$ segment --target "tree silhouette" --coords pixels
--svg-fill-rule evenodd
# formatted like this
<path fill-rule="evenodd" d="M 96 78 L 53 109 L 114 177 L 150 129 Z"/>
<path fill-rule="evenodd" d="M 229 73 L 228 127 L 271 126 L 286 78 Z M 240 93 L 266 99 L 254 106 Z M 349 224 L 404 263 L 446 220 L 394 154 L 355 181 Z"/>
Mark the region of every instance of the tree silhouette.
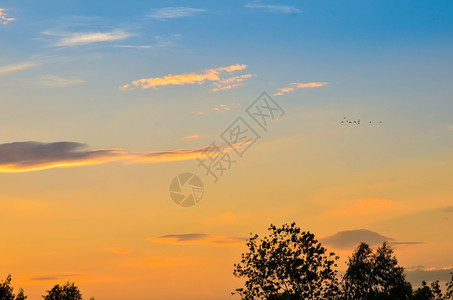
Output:
<path fill-rule="evenodd" d="M 362 242 L 349 259 L 348 264 L 348 268 L 343 278 L 343 298 L 348 300 L 375 299 L 410 299 L 412 294 L 412 288 L 409 282 L 405 278 L 404 269 L 398 265 L 397 258 L 393 255 L 393 251 L 385 241 L 374 253 L 368 244 Z"/>
<path fill-rule="evenodd" d="M 14 300 L 15 298 L 15 296 L 13 292 L 13 288 L 10 286 L 11 282 L 11 275 L 8 275 L 6 279 L 0 285 L 0 300 Z"/>
<path fill-rule="evenodd" d="M 293 223 L 289 225 L 285 224 L 279 228 L 271 224 L 269 228 L 270 234 L 261 239 L 256 234 L 247 241 L 248 252 L 242 254 L 242 259 L 240 263 L 234 265 L 234 276 L 246 278 L 245 287 L 236 289 L 236 293 L 244 299 L 271 299 L 275 300 L 312 299 L 335 299 L 339 290 L 336 272 L 333 268 L 337 266 L 335 261 L 339 258 L 333 253 L 328 253 L 315 238 L 314 234 L 302 231 Z"/>
<path fill-rule="evenodd" d="M 57 284 L 51 290 L 47 291 L 47 295 L 43 295 L 44 300 L 83 300 L 82 295 L 79 290 L 77 286 L 73 283 L 67 282 L 65 285 L 61 286 Z M 90 298 L 90 300 L 94 300 L 94 298 Z"/>
<path fill-rule="evenodd" d="M 439 284 L 439 280 L 437 280 L 431 283 L 431 290 L 433 294 L 435 300 L 440 300 L 444 299 L 441 288 Z"/>
<path fill-rule="evenodd" d="M 11 275 L 8 275 L 5 281 L 1 282 L 0 285 L 0 300 L 24 300 L 28 297 L 24 295 L 24 293 L 22 289 L 21 288 L 17 296 L 13 293 L 13 287 L 11 287 L 11 279 L 12 281 Z"/>
<path fill-rule="evenodd" d="M 425 281 L 422 281 L 422 287 L 420 287 L 416 290 L 414 292 L 413 296 L 413 300 L 431 300 L 435 299 L 433 294 L 430 288 Z"/>
<path fill-rule="evenodd" d="M 453 299 L 453 272 L 451 279 L 446 284 L 446 288 L 445 295 L 443 294 L 438 280 L 434 281 L 429 285 L 424 281 L 422 281 L 422 286 L 415 290 L 413 296 L 412 300 L 446 300 Z"/>
<path fill-rule="evenodd" d="M 447 287 L 445 295 L 445 299 L 453 299 L 453 272 L 450 273 L 452 276 L 449 282 L 447 282 L 446 287 Z"/>
<path fill-rule="evenodd" d="M 25 297 L 24 290 L 21 288 L 19 291 L 19 292 L 16 297 L 16 300 L 24 300 L 28 297 L 26 295 Z"/>

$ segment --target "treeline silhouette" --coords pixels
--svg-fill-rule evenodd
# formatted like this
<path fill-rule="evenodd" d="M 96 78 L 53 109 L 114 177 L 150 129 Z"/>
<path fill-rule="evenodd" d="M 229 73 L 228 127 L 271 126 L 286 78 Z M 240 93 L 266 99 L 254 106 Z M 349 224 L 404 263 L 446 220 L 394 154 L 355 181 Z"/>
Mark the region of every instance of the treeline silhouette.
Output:
<path fill-rule="evenodd" d="M 44 295 L 42 296 L 44 300 L 83 300 L 82 295 L 78 287 L 73 283 L 68 282 L 63 285 L 56 285 Z M 24 289 L 20 289 L 17 295 L 14 294 L 14 289 L 11 285 L 11 275 L 8 275 L 4 282 L 0 282 L 0 300 L 24 300 L 28 298 L 24 293 Z M 94 298 L 90 298 L 90 300 L 95 300 Z"/>
<path fill-rule="evenodd" d="M 347 262 L 347 270 L 343 276 L 338 276 L 337 265 L 338 256 L 324 248 L 315 238 L 314 234 L 303 231 L 294 223 L 277 227 L 271 224 L 268 235 L 260 239 L 258 235 L 252 236 L 247 242 L 248 251 L 243 253 L 240 263 L 234 265 L 234 276 L 246 279 L 245 286 L 237 289 L 232 294 L 240 295 L 242 299 L 294 300 L 307 299 L 316 300 L 321 299 L 344 300 L 438 300 L 453 299 L 453 273 L 443 292 L 438 280 L 429 285 L 423 280 L 421 287 L 414 289 L 405 277 L 404 268 L 400 266 L 390 246 L 385 242 L 374 251 L 365 243 L 361 243 L 353 253 Z"/>
<path fill-rule="evenodd" d="M 303 231 L 293 223 L 277 227 L 273 224 L 269 228 L 270 233 L 262 238 L 257 235 L 252 236 L 247 242 L 248 251 L 243 253 L 240 263 L 234 265 L 233 275 L 246 279 L 244 287 L 236 289 L 232 294 L 237 295 L 246 300 L 258 299 L 275 300 L 299 300 L 303 299 L 318 300 L 442 300 L 453 299 L 453 273 L 443 292 L 438 280 L 428 285 L 424 280 L 416 290 L 406 279 L 403 267 L 399 266 L 393 251 L 389 245 L 385 242 L 374 251 L 367 243 L 361 243 L 347 260 L 347 269 L 343 276 L 338 276 L 337 265 L 338 256 L 333 252 L 328 252 L 315 237 L 312 233 Z M 67 282 L 63 285 L 56 285 L 43 296 L 44 300 L 83 300 L 82 295 L 74 283 Z M 11 283 L 11 274 L 0 284 L 0 300 L 23 300 L 27 299 L 22 288 L 15 296 Z"/>

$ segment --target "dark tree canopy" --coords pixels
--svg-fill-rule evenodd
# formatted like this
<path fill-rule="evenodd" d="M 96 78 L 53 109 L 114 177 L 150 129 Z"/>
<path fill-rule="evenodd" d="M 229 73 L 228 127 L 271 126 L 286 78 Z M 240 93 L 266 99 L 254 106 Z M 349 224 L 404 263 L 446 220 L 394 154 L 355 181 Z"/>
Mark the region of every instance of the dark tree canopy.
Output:
<path fill-rule="evenodd" d="M 47 291 L 47 295 L 41 296 L 46 300 L 83 300 L 82 295 L 79 290 L 77 286 L 73 283 L 67 282 L 66 284 L 62 286 L 57 284 L 51 290 Z M 94 300 L 94 298 L 89 299 Z"/>
<path fill-rule="evenodd" d="M 386 242 L 374 252 L 367 243 L 361 243 L 349 259 L 348 264 L 348 268 L 343 278 L 343 284 L 344 298 L 350 300 L 373 299 L 410 299 L 412 294 L 412 288 L 409 282 L 405 278 L 404 269 L 398 265 L 397 258 L 393 255 L 393 251 Z"/>
<path fill-rule="evenodd" d="M 8 275 L 5 281 L 1 282 L 0 287 L 0 299 L 3 300 L 14 300 L 15 298 L 15 296 L 13 292 L 13 288 L 11 286 L 11 275 Z"/>
<path fill-rule="evenodd" d="M 446 287 L 447 287 L 446 289 L 445 298 L 448 299 L 453 299 L 453 271 L 451 274 L 451 278 L 449 282 L 447 282 Z"/>
<path fill-rule="evenodd" d="M 422 286 L 418 288 L 418 289 L 414 291 L 413 298 L 415 300 L 434 300 L 434 295 L 430 288 L 425 281 L 422 281 Z"/>
<path fill-rule="evenodd" d="M 13 287 L 11 287 L 11 279 L 12 281 L 11 275 L 6 276 L 8 277 L 4 281 L 0 283 L 0 300 L 24 300 L 28 297 L 24 295 L 24 292 L 21 288 L 18 293 L 17 296 L 13 293 Z"/>
<path fill-rule="evenodd" d="M 27 299 L 27 296 L 25 296 L 24 291 L 23 289 L 20 289 L 18 294 L 16 296 L 16 300 L 23 300 Z"/>
<path fill-rule="evenodd" d="M 335 267 L 337 258 L 334 253 L 328 253 L 315 238 L 313 233 L 302 231 L 294 224 L 286 224 L 278 228 L 272 224 L 269 229 L 270 234 L 260 239 L 258 235 L 254 235 L 247 241 L 248 252 L 242 254 L 242 259 L 239 264 L 235 264 L 234 276 L 246 278 L 245 288 L 240 288 L 235 291 L 244 299 L 333 299 L 339 291 Z"/>

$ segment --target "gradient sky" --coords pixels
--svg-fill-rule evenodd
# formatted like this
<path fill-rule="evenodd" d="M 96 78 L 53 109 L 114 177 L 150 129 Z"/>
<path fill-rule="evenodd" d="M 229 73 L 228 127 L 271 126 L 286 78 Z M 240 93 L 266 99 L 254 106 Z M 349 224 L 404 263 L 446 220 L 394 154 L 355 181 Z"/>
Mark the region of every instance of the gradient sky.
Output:
<path fill-rule="evenodd" d="M 37 299 L 55 284 L 75 280 L 85 296 L 111 300 L 130 299 L 233 299 L 229 293 L 243 284 L 231 274 L 250 232 L 264 234 L 269 225 L 295 221 L 302 229 L 311 231 L 341 257 L 340 269 L 356 245 L 363 240 L 375 244 L 387 239 L 392 242 L 400 262 L 414 281 L 442 279 L 452 270 L 453 234 L 453 56 L 453 2 L 449 1 L 162 1 L 62 1 L 0 0 L 0 258 L 0 279 L 11 273 L 14 287 L 23 287 L 31 300 Z M 261 138 L 243 154 L 232 167 L 215 183 L 195 161 L 240 116 L 247 116 L 246 108 L 265 90 L 286 112 L 269 124 L 267 132 L 248 119 Z M 191 208 L 181 208 L 171 201 L 168 190 L 171 179 L 184 171 L 198 174 L 206 186 L 202 200 Z M 360 124 L 343 122 L 360 120 Z"/>

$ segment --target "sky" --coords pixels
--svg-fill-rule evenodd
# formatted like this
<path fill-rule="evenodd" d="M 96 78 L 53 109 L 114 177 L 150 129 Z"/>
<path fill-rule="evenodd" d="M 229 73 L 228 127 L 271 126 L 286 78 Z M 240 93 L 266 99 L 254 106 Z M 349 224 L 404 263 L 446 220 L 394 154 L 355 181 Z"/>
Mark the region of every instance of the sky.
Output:
<path fill-rule="evenodd" d="M 453 267 L 453 186 L 450 181 L 453 169 L 453 18 L 453 2 L 445 0 L 434 1 L 269 1 L 62 1 L 0 0 L 0 258 L 0 278 L 13 274 L 13 287 L 23 287 L 31 300 L 37 299 L 55 284 L 74 280 L 85 296 L 100 299 L 233 299 L 230 293 L 244 283 L 233 276 L 233 263 L 238 263 L 250 233 L 265 234 L 269 225 L 294 222 L 305 231 L 310 231 L 329 249 L 340 255 L 339 268 L 344 271 L 347 258 L 362 240 L 375 246 L 387 239 L 414 285 L 423 280 L 446 280 Z"/>

